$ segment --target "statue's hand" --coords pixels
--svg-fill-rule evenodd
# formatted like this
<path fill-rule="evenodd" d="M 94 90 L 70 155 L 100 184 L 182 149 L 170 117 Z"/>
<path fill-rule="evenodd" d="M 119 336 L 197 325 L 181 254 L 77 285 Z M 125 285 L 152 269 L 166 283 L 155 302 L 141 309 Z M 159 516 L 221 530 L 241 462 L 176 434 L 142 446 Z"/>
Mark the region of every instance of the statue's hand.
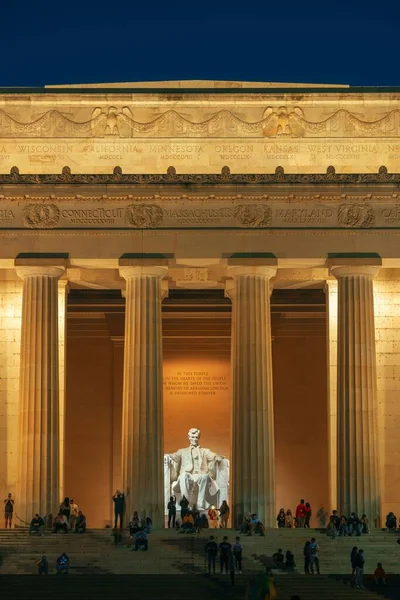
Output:
<path fill-rule="evenodd" d="M 172 455 L 167 455 L 168 461 L 170 466 L 175 466 L 175 463 L 172 457 L 170 456 Z"/>
<path fill-rule="evenodd" d="M 215 463 L 219 464 L 224 458 L 223 456 L 217 455 L 216 455 L 215 459 Z"/>

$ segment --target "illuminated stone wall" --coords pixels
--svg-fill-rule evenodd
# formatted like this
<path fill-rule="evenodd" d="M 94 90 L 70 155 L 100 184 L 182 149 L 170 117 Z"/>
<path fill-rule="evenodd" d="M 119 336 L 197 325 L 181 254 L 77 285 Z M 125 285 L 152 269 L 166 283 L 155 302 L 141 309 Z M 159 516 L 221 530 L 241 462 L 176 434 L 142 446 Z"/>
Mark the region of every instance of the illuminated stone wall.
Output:
<path fill-rule="evenodd" d="M 17 446 L 18 422 L 19 384 L 20 352 L 22 301 L 22 281 L 9 271 L 2 270 L 0 274 L 0 488 L 3 495 L 8 492 L 15 493 L 17 474 Z"/>
<path fill-rule="evenodd" d="M 380 468 L 382 499 L 381 521 L 383 525 L 386 514 L 391 510 L 398 516 L 400 512 L 400 439 L 399 435 L 400 415 L 400 271 L 391 269 L 389 276 L 387 271 L 382 273 L 374 283 L 375 323 L 376 329 L 378 422 L 379 430 Z"/>

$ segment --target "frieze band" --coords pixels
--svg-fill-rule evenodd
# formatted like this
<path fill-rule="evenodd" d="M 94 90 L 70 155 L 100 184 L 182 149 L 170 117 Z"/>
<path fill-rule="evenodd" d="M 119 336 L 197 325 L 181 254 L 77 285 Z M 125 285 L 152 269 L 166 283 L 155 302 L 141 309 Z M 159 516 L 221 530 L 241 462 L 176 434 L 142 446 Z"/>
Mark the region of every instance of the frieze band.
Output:
<path fill-rule="evenodd" d="M 400 198 L 395 195 L 379 196 L 354 196 L 348 195 L 322 196 L 254 196 L 162 197 L 149 196 L 134 200 L 130 197 L 115 198 L 101 197 L 82 198 L 62 197 L 49 199 L 25 197 L 4 198 L 0 200 L 0 231 L 13 230 L 64 230 L 85 229 L 134 230 L 215 229 L 246 230 L 299 229 L 400 229 Z"/>
<path fill-rule="evenodd" d="M 132 111 L 127 105 L 120 108 L 113 106 L 97 107 L 87 115 L 86 120 L 78 120 L 59 110 L 53 109 L 30 121 L 24 121 L 7 111 L 0 109 L 0 138 L 32 138 L 45 136 L 49 138 L 95 138 L 114 137 L 129 138 L 169 136 L 183 138 L 220 137 L 248 137 L 293 138 L 308 137 L 312 138 L 325 137 L 366 137 L 373 138 L 381 136 L 400 137 L 400 110 L 395 108 L 381 115 L 378 119 L 368 120 L 346 109 L 339 109 L 323 119 L 311 120 L 306 118 L 303 109 L 298 106 L 283 105 L 276 107 L 267 106 L 258 120 L 249 121 L 229 110 L 223 109 L 211 115 L 204 115 L 203 120 L 197 121 L 174 110 L 168 110 L 145 122 L 135 119 Z"/>
<path fill-rule="evenodd" d="M 381 166 L 377 173 L 337 173 L 333 166 L 327 167 L 326 173 L 307 174 L 285 173 L 283 167 L 277 166 L 274 173 L 262 174 L 240 174 L 232 173 L 227 165 L 221 169 L 221 173 L 193 174 L 178 174 L 173 166 L 169 167 L 166 173 L 154 174 L 133 174 L 123 173 L 119 166 L 114 167 L 112 174 L 74 174 L 68 166 L 63 168 L 61 173 L 55 174 L 21 174 L 17 166 L 11 167 L 10 174 L 0 174 L 0 185 L 15 184 L 31 185 L 40 184 L 84 184 L 103 185 L 107 184 L 136 185 L 182 184 L 206 185 L 235 184 L 267 185 L 276 184 L 316 185 L 325 184 L 400 184 L 400 173 L 389 173 L 385 166 Z"/>

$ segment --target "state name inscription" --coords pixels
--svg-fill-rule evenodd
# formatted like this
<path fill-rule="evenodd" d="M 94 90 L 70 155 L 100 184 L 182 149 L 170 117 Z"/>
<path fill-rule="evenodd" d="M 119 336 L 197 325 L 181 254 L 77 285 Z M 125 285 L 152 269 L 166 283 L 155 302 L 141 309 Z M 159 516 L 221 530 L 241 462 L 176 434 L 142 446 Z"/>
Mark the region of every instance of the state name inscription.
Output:
<path fill-rule="evenodd" d="M 155 230 L 192 229 L 280 229 L 303 228 L 398 228 L 400 224 L 400 196 L 395 194 L 390 196 L 321 196 L 299 197 L 293 196 L 211 197 L 203 196 L 174 198 L 154 196 L 137 200 L 126 198 L 92 199 L 76 198 L 45 198 L 33 197 L 8 199 L 3 196 L 0 201 L 0 230 L 15 229 L 136 229 Z"/>
<path fill-rule="evenodd" d="M 229 389 L 226 376 L 210 375 L 209 371 L 177 371 L 176 375 L 166 376 L 163 383 L 165 392 L 173 396 L 216 396 L 222 392 L 227 392 Z"/>
<path fill-rule="evenodd" d="M 272 173 L 278 165 L 283 166 L 287 173 L 324 173 L 328 165 L 333 165 L 339 173 L 343 167 L 347 172 L 376 172 L 381 165 L 386 165 L 389 171 L 397 173 L 400 156 L 400 143 L 389 140 L 364 139 L 364 141 L 343 139 L 310 141 L 287 138 L 284 142 L 247 139 L 238 139 L 231 143 L 226 140 L 197 140 L 193 142 L 179 139 L 167 140 L 147 140 L 133 138 L 108 142 L 90 139 L 75 141 L 60 138 L 57 143 L 31 139 L 28 143 L 0 139 L 0 173 L 8 173 L 13 166 L 17 166 L 21 173 L 59 173 L 64 166 L 68 166 L 76 173 L 110 173 L 115 166 L 120 166 L 125 173 L 165 173 L 169 166 L 175 166 L 180 173 L 219 173 L 222 167 L 228 165 L 235 173 Z"/>

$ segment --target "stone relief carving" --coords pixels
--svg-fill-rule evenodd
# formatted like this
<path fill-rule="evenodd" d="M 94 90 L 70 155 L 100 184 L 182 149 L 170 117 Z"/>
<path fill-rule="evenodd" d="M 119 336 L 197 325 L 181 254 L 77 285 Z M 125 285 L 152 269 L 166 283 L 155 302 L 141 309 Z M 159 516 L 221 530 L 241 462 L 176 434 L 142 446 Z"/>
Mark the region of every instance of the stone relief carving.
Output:
<path fill-rule="evenodd" d="M 391 137 L 400 137 L 400 109 L 393 109 L 375 121 L 364 120 L 346 109 L 339 109 L 325 119 L 318 121 L 306 119 L 303 110 L 297 106 L 267 107 L 261 120 L 252 122 L 246 121 L 229 110 L 221 110 L 202 121 L 193 121 L 174 110 L 168 110 L 146 123 L 135 120 L 130 107 L 108 107 L 96 107 L 88 119 L 83 121 L 77 121 L 58 110 L 51 110 L 29 122 L 23 122 L 4 110 L 0 109 L 0 138 L 34 138 L 39 136 L 77 138 L 98 137 L 147 138 L 163 136 L 188 137 L 292 137 L 378 137 L 384 135 Z"/>
<path fill-rule="evenodd" d="M 18 167 L 13 166 L 8 174 L 0 174 L 0 184 L 40 185 L 45 184 L 87 184 L 104 185 L 109 184 L 128 185 L 191 184 L 250 184 L 254 185 L 293 184 L 315 185 L 328 184 L 333 185 L 370 184 L 374 183 L 385 184 L 400 184 L 400 173 L 389 173 L 384 165 L 380 167 L 378 173 L 336 173 L 332 167 L 328 167 L 326 173 L 305 174 L 297 173 L 284 173 L 283 167 L 277 167 L 274 173 L 255 174 L 231 173 L 223 168 L 221 173 L 196 173 L 180 174 L 168 169 L 168 173 L 146 174 L 123 173 L 120 167 L 115 167 L 112 174 L 92 174 L 72 173 L 70 167 L 64 167 L 61 173 L 47 174 L 26 174 L 20 172 Z"/>
<path fill-rule="evenodd" d="M 60 215 L 59 208 L 54 204 L 28 204 L 23 210 L 23 215 L 22 217 L 23 223 L 26 227 L 34 229 L 49 228 L 56 227 L 59 221 Z"/>
<path fill-rule="evenodd" d="M 340 204 L 338 211 L 338 224 L 343 227 L 350 228 L 366 228 L 373 227 L 375 223 L 375 212 L 372 206 L 368 204 Z"/>
<path fill-rule="evenodd" d="M 126 217 L 130 226 L 136 228 L 155 228 L 161 226 L 163 219 L 163 212 L 160 206 L 153 204 L 133 204 L 126 208 Z"/>
<path fill-rule="evenodd" d="M 234 215 L 241 227 L 252 228 L 268 227 L 270 225 L 272 217 L 272 212 L 269 206 L 257 204 L 244 204 L 236 207 L 234 213 Z"/>

